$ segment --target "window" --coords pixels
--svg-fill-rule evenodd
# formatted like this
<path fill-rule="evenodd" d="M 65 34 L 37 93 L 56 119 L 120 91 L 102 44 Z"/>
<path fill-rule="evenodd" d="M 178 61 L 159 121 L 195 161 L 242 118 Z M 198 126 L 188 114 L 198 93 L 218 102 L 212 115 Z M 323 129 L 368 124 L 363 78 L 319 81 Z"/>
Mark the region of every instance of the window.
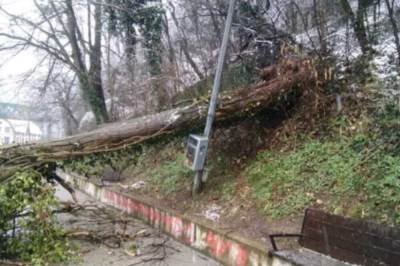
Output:
<path fill-rule="evenodd" d="M 5 133 L 10 133 L 11 129 L 10 127 L 5 127 Z"/>
<path fill-rule="evenodd" d="M 4 140 L 4 144 L 7 144 L 5 145 L 10 144 L 10 138 L 9 137 L 5 137 Z"/>

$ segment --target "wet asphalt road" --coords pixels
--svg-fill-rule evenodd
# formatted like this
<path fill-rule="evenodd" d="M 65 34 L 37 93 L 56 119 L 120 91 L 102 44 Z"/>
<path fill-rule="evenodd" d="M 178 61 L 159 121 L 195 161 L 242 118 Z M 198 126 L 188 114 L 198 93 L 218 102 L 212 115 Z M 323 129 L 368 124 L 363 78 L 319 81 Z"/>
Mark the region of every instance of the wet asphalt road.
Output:
<path fill-rule="evenodd" d="M 67 265 L 77 265 L 104 266 L 108 265 L 121 266 L 146 265 L 160 265 L 183 266 L 189 265 L 200 266 L 214 266 L 221 265 L 184 245 L 159 232 L 155 229 L 146 225 L 140 221 L 124 215 L 123 213 L 92 200 L 82 193 L 77 192 L 77 196 L 80 204 L 87 206 L 92 206 L 71 214 L 59 214 L 58 218 L 67 231 L 73 231 L 80 235 L 79 240 L 73 240 L 79 247 L 76 261 L 71 262 Z M 57 197 L 63 202 L 72 202 L 71 196 L 63 188 L 57 188 Z M 88 240 L 85 236 L 87 232 L 91 232 L 96 235 L 95 239 Z M 118 238 L 114 237 L 118 234 Z"/>

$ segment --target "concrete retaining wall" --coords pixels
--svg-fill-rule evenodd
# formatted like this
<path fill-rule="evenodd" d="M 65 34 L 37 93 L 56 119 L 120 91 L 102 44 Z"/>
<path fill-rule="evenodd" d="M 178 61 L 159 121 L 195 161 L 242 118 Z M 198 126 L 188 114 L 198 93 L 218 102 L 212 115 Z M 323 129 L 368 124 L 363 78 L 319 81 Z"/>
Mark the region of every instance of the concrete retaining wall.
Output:
<path fill-rule="evenodd" d="M 289 266 L 290 264 L 278 258 L 269 256 L 265 246 L 263 244 L 249 240 L 232 233 L 217 229 L 211 224 L 191 218 L 182 216 L 173 212 L 154 207 L 144 201 L 133 196 L 114 191 L 109 188 L 100 187 L 90 182 L 85 178 L 62 172 L 57 173 L 68 182 L 78 189 L 84 192 L 90 196 L 105 204 L 112 206 L 136 217 L 169 235 L 175 239 L 201 252 L 225 265 L 242 266 Z"/>

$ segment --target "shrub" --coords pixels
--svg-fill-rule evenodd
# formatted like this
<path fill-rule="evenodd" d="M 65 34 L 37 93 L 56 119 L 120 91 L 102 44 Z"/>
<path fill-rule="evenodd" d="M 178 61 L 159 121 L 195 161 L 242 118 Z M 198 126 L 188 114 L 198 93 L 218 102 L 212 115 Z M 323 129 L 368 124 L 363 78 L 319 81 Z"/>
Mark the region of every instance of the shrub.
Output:
<path fill-rule="evenodd" d="M 14 259 L 26 261 L 36 265 L 43 265 L 49 262 L 58 262 L 65 261 L 68 257 L 68 243 L 64 237 L 62 229 L 57 224 L 52 212 L 57 206 L 57 202 L 54 195 L 54 188 L 48 183 L 43 181 L 42 176 L 37 172 L 33 170 L 29 170 L 24 172 L 16 174 L 12 180 L 8 183 L 0 186 L 0 258 L 7 259 Z"/>

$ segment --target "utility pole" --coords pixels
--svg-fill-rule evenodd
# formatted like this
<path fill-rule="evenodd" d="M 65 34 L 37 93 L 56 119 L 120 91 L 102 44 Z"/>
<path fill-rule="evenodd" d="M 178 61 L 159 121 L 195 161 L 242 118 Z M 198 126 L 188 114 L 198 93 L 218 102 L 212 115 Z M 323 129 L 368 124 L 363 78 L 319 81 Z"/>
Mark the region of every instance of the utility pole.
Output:
<path fill-rule="evenodd" d="M 207 119 L 206 126 L 204 132 L 204 136 L 209 140 L 211 136 L 212 130 L 212 126 L 214 121 L 216 108 L 217 107 L 219 91 L 220 90 L 222 74 L 230 36 L 235 7 L 236 0 L 230 0 L 229 4 L 228 15 L 226 20 L 224 34 L 222 44 L 220 50 L 216 72 L 214 79 L 213 87 L 210 102 Z M 198 194 L 201 190 L 203 180 L 204 168 L 204 163 L 201 170 L 197 170 L 195 174 L 194 179 L 192 193 L 194 195 Z M 205 156 L 207 156 L 208 150 L 208 145 L 205 151 Z"/>

